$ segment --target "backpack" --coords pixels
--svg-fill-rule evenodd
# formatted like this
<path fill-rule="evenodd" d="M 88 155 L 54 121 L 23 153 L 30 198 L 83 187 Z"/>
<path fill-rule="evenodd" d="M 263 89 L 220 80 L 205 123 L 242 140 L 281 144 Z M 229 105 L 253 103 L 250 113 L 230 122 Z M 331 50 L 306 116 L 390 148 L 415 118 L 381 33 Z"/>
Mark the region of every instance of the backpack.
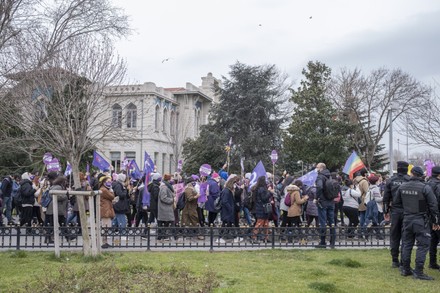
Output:
<path fill-rule="evenodd" d="M 13 201 L 15 205 L 16 206 L 21 207 L 23 199 L 22 197 L 21 190 L 21 186 L 19 186 L 15 193 L 15 195 L 13 197 Z"/>
<path fill-rule="evenodd" d="M 284 204 L 289 207 L 290 207 L 292 203 L 291 200 L 291 194 L 287 194 L 284 200 Z"/>
<path fill-rule="evenodd" d="M 185 199 L 185 195 L 186 194 L 182 193 L 179 198 L 177 202 L 176 207 L 179 210 L 183 210 L 183 209 L 185 206 L 186 201 Z"/>
<path fill-rule="evenodd" d="M 43 193 L 41 197 L 41 201 L 40 203 L 43 208 L 47 208 L 50 204 L 52 202 L 52 198 L 49 193 L 50 189 L 51 188 L 47 188 Z"/>
<path fill-rule="evenodd" d="M 333 200 L 338 197 L 338 196 L 340 189 L 339 182 L 330 177 L 330 178 L 327 179 L 324 184 L 324 197 L 328 200 Z"/>

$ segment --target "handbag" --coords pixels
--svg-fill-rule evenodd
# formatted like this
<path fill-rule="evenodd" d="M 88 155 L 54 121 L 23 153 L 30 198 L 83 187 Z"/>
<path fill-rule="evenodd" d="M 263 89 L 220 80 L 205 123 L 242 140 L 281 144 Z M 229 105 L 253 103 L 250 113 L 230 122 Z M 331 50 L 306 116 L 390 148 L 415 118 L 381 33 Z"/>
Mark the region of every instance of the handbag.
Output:
<path fill-rule="evenodd" d="M 265 204 L 263 205 L 263 209 L 266 214 L 271 214 L 272 212 L 272 204 L 270 203 Z"/>
<path fill-rule="evenodd" d="M 287 194 L 284 200 L 284 204 L 289 207 L 291 206 L 291 194 Z"/>

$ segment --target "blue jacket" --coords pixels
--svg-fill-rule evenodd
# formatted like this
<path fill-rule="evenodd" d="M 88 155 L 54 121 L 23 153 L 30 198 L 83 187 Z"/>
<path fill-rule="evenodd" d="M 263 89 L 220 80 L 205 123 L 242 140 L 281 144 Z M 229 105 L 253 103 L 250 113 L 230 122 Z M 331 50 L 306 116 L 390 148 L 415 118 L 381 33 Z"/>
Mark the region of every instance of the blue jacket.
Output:
<path fill-rule="evenodd" d="M 205 209 L 211 212 L 217 212 L 214 207 L 214 203 L 215 199 L 219 196 L 220 192 L 220 188 L 217 182 L 211 178 L 207 180 L 209 192 L 207 195 L 207 201 L 205 205 Z"/>
<path fill-rule="evenodd" d="M 227 188 L 224 188 L 222 192 L 221 193 L 221 207 L 222 205 L 221 214 L 221 218 L 222 222 L 229 223 L 234 223 L 235 221 L 235 202 L 233 193 Z"/>

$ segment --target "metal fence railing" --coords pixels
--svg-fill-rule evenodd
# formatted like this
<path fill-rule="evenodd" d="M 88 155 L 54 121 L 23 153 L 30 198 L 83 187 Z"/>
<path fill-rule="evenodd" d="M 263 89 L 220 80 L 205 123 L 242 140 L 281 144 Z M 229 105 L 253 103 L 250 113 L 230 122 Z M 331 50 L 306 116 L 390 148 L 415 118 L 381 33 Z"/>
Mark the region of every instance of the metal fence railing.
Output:
<path fill-rule="evenodd" d="M 273 227 L 257 229 L 250 227 L 169 227 L 138 227 L 116 228 L 101 228 L 101 243 L 103 249 L 119 249 L 130 250 L 143 249 L 147 250 L 158 249 L 200 249 L 211 250 L 270 248 L 312 248 L 319 244 L 321 235 L 325 232 L 327 247 L 330 247 L 330 236 L 334 235 L 334 247 L 352 248 L 385 247 L 389 246 L 389 226 L 351 229 L 345 226 L 332 228 L 328 227 L 324 230 L 314 227 Z M 9 226 L 0 228 L 0 249 L 50 250 L 54 249 L 54 242 L 53 227 L 27 227 Z M 57 235 L 59 245 L 61 250 L 73 250 L 82 248 L 82 239 L 80 226 L 61 226 Z"/>

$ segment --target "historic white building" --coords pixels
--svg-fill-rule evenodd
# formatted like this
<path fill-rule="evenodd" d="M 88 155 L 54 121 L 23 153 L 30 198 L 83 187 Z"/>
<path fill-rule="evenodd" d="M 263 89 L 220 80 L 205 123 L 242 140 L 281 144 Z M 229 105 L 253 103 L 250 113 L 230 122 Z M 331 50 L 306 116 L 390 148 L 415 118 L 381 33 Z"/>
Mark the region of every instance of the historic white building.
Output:
<path fill-rule="evenodd" d="M 103 119 L 112 124 L 112 132 L 103 140 L 97 146 L 98 151 L 112 163 L 116 170 L 120 169 L 121 162 L 124 158 L 136 160 L 139 168 L 143 169 L 144 151 L 148 152 L 155 164 L 158 172 L 163 174 L 176 172 L 178 159 L 181 159 L 182 143 L 188 138 L 193 138 L 197 136 L 201 125 L 208 123 L 208 114 L 212 103 L 217 101 L 214 92 L 214 85 L 221 82 L 210 74 L 202 78 L 201 86 L 197 87 L 188 82 L 185 88 L 181 87 L 175 88 L 167 88 L 157 87 L 153 82 L 147 82 L 143 84 L 117 86 L 106 89 L 104 100 L 111 105 L 108 114 L 110 119 Z"/>

